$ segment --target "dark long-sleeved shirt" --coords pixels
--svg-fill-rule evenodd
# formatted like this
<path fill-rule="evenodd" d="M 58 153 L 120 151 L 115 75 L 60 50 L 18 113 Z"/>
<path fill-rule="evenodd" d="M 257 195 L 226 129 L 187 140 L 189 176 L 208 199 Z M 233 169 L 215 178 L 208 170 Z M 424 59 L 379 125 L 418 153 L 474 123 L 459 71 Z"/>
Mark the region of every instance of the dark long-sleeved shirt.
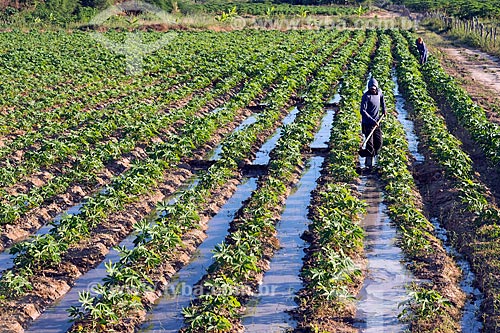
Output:
<path fill-rule="evenodd" d="M 422 43 L 420 43 L 416 42 L 416 45 L 418 50 L 421 55 L 423 55 L 427 54 L 428 51 L 426 46 L 424 42 L 422 40 Z"/>
<path fill-rule="evenodd" d="M 378 87 L 378 83 L 373 77 L 369 83 L 369 87 L 373 86 L 377 86 L 377 94 L 372 94 L 369 90 L 363 95 L 361 103 L 360 111 L 362 118 L 362 124 L 369 125 L 375 125 L 375 123 L 379 121 L 380 117 L 386 112 L 386 107 L 384 97 L 382 91 Z"/>

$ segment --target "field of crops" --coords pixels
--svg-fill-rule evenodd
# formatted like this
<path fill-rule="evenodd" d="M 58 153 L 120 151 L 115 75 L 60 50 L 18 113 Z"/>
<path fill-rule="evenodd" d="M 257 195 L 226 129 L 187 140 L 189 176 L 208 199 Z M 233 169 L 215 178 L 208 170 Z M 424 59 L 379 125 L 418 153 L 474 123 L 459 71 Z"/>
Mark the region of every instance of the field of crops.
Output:
<path fill-rule="evenodd" d="M 140 74 L 129 75 L 126 58 L 103 47 L 89 33 L 35 32 L 1 33 L 0 158 L 0 332 L 263 332 L 249 326 L 248 310 L 268 283 L 265 274 L 273 274 L 274 258 L 297 245 L 281 237 L 292 196 L 306 205 L 293 214 L 303 216 L 294 232 L 304 243 L 294 269 L 281 269 L 276 273 L 299 280 L 299 288 L 284 295 L 294 303 L 281 323 L 294 332 L 358 332 L 357 297 L 371 273 L 366 258 L 365 231 L 361 223 L 369 209 L 362 197 L 364 180 L 377 178 L 390 224 L 398 231 L 396 244 L 414 281 L 405 291 L 405 299 L 387 321 L 402 323 L 402 328 L 415 332 L 500 332 L 500 231 L 499 190 L 475 171 L 480 162 L 497 171 L 500 166 L 500 125 L 489 119 L 484 112 L 432 56 L 426 66 L 419 65 L 412 33 L 397 30 L 313 31 L 242 31 L 227 32 L 182 32 L 160 50 L 144 56 Z M 358 152 L 361 142 L 359 104 L 369 78 L 378 78 L 389 110 L 383 125 L 384 141 L 376 172 L 366 176 Z M 460 255 L 474 273 L 482 301 L 472 314 L 480 327 L 468 331 L 463 319 L 469 296 L 461 285 L 461 270 L 455 259 Z M 409 114 L 416 131 L 409 131 L 400 120 L 401 104 Z M 316 174 L 308 196 L 299 192 L 312 168 Z M 409 145 L 408 135 L 416 136 L 422 161 L 416 161 L 417 146 Z M 456 133 L 465 134 L 475 148 L 470 152 Z M 262 325 L 281 319 L 259 316 Z M 147 33 L 148 41 L 159 40 L 161 33 Z M 111 32 L 107 38 L 123 39 L 125 34 Z M 437 230 L 447 231 L 448 243 L 440 238 Z M 214 219 L 220 224 L 214 233 Z"/>
<path fill-rule="evenodd" d="M 312 6 L 302 5 L 280 4 L 256 3 L 234 2 L 228 2 L 226 3 L 210 3 L 194 5 L 191 7 L 194 9 L 202 12 L 215 13 L 228 12 L 234 9 L 239 15 L 284 15 L 291 16 L 308 14 L 317 15 L 350 15 L 363 13 L 368 9 L 364 8 L 357 8 L 353 6 Z"/>

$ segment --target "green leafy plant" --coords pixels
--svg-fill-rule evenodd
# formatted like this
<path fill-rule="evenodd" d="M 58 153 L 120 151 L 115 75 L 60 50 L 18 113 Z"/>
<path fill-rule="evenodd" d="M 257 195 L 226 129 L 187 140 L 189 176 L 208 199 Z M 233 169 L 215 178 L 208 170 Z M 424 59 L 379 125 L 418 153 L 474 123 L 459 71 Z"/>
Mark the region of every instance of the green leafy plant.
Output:
<path fill-rule="evenodd" d="M 219 15 L 215 17 L 216 20 L 220 22 L 225 22 L 233 20 L 234 18 L 238 16 L 237 7 L 235 6 L 234 5 L 231 9 L 226 12 L 224 11 Z"/>
<path fill-rule="evenodd" d="M 409 295 L 410 299 L 400 304 L 404 308 L 399 318 L 404 321 L 412 321 L 415 317 L 429 320 L 443 313 L 447 307 L 451 307 L 451 302 L 435 290 L 423 290 L 414 286 L 415 290 L 410 291 Z"/>

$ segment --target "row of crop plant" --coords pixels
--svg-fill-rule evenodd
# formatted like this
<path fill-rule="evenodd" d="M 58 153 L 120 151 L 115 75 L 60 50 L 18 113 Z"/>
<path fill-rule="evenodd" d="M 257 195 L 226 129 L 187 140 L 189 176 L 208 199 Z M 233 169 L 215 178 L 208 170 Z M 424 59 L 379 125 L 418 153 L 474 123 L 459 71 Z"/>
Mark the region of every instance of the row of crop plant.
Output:
<path fill-rule="evenodd" d="M 18 288 L 17 282 L 24 278 L 24 287 L 28 287 L 27 277 L 34 279 L 32 267 L 50 267 L 56 265 L 71 244 L 79 241 L 80 237 L 84 236 L 93 228 L 106 219 L 109 214 L 123 209 L 142 194 L 149 192 L 162 177 L 164 170 L 172 168 L 182 157 L 191 154 L 194 147 L 200 147 L 210 140 L 215 132 L 233 120 L 240 110 L 265 91 L 267 87 L 279 78 L 287 74 L 289 70 L 299 66 L 303 69 L 302 63 L 316 51 L 323 49 L 331 40 L 332 35 L 325 33 L 312 36 L 317 38 L 315 43 L 299 44 L 304 40 L 297 38 L 292 44 L 303 45 L 304 50 L 300 52 L 289 52 L 278 71 L 274 71 L 275 65 L 268 64 L 261 75 L 248 82 L 222 109 L 215 113 L 211 113 L 201 118 L 195 116 L 187 120 L 176 136 L 169 141 L 154 144 L 146 150 L 149 156 L 146 160 L 140 161 L 135 164 L 120 177 L 116 178 L 106 190 L 91 198 L 85 202 L 80 214 L 66 217 L 46 236 L 39 237 L 34 240 L 15 247 L 15 251 L 21 252 L 15 259 L 16 265 L 14 270 L 6 273 L 1 283 L 2 288 L 7 295 L 12 296 L 26 288 Z M 39 258 L 38 253 L 43 253 L 48 247 L 55 249 L 50 256 Z M 36 274 L 44 274 L 41 270 L 37 269 Z"/>
<path fill-rule="evenodd" d="M 107 129 L 106 123 L 112 120 L 117 110 L 130 108 L 139 103 L 149 104 L 164 99 L 166 94 L 172 100 L 177 100 L 189 95 L 196 87 L 205 86 L 212 82 L 217 82 L 233 71 L 242 67 L 233 68 L 238 64 L 244 63 L 266 52 L 277 51 L 279 41 L 283 41 L 283 36 L 276 36 L 276 43 L 270 43 L 269 36 L 264 35 L 259 38 L 251 38 L 243 39 L 240 47 L 221 52 L 220 48 L 211 49 L 203 44 L 195 45 L 195 49 L 201 49 L 199 56 L 195 57 L 189 53 L 185 54 L 179 54 L 173 53 L 172 57 L 181 62 L 181 66 L 171 69 L 172 73 L 157 77 L 156 73 L 147 72 L 139 78 L 128 81 L 117 81 L 121 84 L 118 92 L 112 87 L 98 87 L 99 91 L 104 93 L 105 100 L 98 100 L 99 108 L 82 113 L 82 107 L 92 101 L 93 96 L 81 95 L 72 95 L 79 103 L 65 97 L 60 100 L 54 101 L 59 112 L 55 112 L 51 109 L 45 110 L 39 108 L 39 103 L 24 109 L 24 117 L 12 119 L 11 115 L 5 120 L 11 127 L 21 123 L 19 129 L 26 131 L 21 135 L 15 136 L 14 141 L 4 140 L 0 156 L 4 157 L 16 150 L 26 148 L 38 142 L 38 151 L 46 151 L 44 140 L 48 137 L 52 138 L 67 137 L 70 142 L 81 140 L 86 137 L 85 133 L 80 133 L 82 128 L 87 128 L 92 133 L 91 127 L 100 126 Z M 126 97 L 111 105 L 111 109 L 106 108 L 108 90 L 119 95 L 125 93 Z M 1 161 L 13 167 L 19 159 L 11 159 Z M 175 66 L 170 59 L 164 59 L 167 66 Z M 70 107 L 60 107 L 63 102 L 69 103 Z M 227 45 L 221 37 L 220 45 Z M 36 124 L 36 131 L 29 131 Z M 186 36 L 182 39 L 187 40 L 191 36 Z M 67 150 L 74 150 L 72 146 Z M 34 116 L 30 115 L 33 110 Z M 62 118 L 63 122 L 57 120 Z"/>
<path fill-rule="evenodd" d="M 363 244 L 363 231 L 358 224 L 365 208 L 353 188 L 357 176 L 355 168 L 359 143 L 357 125 L 359 121 L 358 110 L 360 95 L 365 82 L 358 72 L 346 73 L 347 82 L 358 82 L 351 85 L 351 96 L 342 91 L 341 112 L 336 116 L 332 133 L 331 151 L 328 164 L 321 179 L 321 187 L 316 191 L 310 213 L 313 222 L 305 236 L 311 244 L 307 252 L 302 275 L 306 286 L 299 294 L 297 317 L 299 322 L 297 330 L 327 330 L 333 327 L 345 330 L 354 330 L 351 325 L 356 310 L 351 302 L 360 286 L 362 277 L 359 268 Z M 391 79 L 392 60 L 391 49 L 391 37 L 379 31 L 378 50 L 371 66 L 372 75 L 378 79 L 385 96 L 389 112 L 384 123 L 385 143 L 379 159 L 379 173 L 385 185 L 384 191 L 391 218 L 398 226 L 400 235 L 399 243 L 416 273 L 425 278 L 431 277 L 431 283 L 420 285 L 410 292 L 410 299 L 402 311 L 401 320 L 411 321 L 411 331 L 418 332 L 436 328 L 444 332 L 453 332 L 460 329 L 458 322 L 460 308 L 463 304 L 463 295 L 457 290 L 458 278 L 457 269 L 433 234 L 432 226 L 422 213 L 418 193 L 409 168 L 408 149 L 403 128 L 391 112 L 394 108 L 393 83 Z M 370 60 L 366 58 L 365 66 L 361 68 L 361 73 L 367 72 Z M 444 292 L 446 296 L 455 297 L 453 304 L 439 293 Z M 430 267 L 429 261 L 434 261 L 435 266 Z"/>
<path fill-rule="evenodd" d="M 12 32 L 4 34 L 0 37 L 4 52 L 0 60 L 2 70 L 1 74 L 5 81 L 6 85 L 4 89 L 5 95 L 0 96 L 0 105 L 9 105 L 13 100 L 22 101 L 29 93 L 33 97 L 39 96 L 43 89 L 59 87 L 71 83 L 97 82 L 100 74 L 106 72 L 114 76 L 124 74 L 119 55 L 115 55 L 102 47 L 96 47 L 96 42 L 87 35 L 82 33 L 71 34 L 55 33 L 45 33 L 32 31 L 28 33 L 20 32 Z"/>
<path fill-rule="evenodd" d="M 274 16 L 302 16 L 304 17 L 308 15 L 348 15 L 361 14 L 367 11 L 367 7 L 341 6 L 336 5 L 320 6 L 301 5 L 281 3 L 280 4 L 254 3 L 229 2 L 225 3 L 217 2 L 219 3 L 209 3 L 201 4 L 192 7 L 201 11 L 220 14 L 221 12 L 230 13 L 243 16 L 254 15 L 271 17 Z"/>
<path fill-rule="evenodd" d="M 359 129 L 359 102 L 365 86 L 372 54 L 376 46 L 377 36 L 376 31 L 369 31 L 367 39 L 352 62 L 351 67 L 344 73 L 341 91 L 340 111 L 335 115 L 330 136 L 329 153 L 319 182 L 320 186 L 314 193 L 310 211 L 310 215 L 312 222 L 304 236 L 309 244 L 301 273 L 305 287 L 299 292 L 297 313 L 298 323 L 297 330 L 322 331 L 342 327 L 342 330 L 349 330 L 351 320 L 355 314 L 352 302 L 362 283 L 363 277 L 360 268 L 362 260 L 364 232 L 359 223 L 365 211 L 365 206 L 354 189 L 358 175 L 356 171 L 357 153 L 360 144 Z"/>
<path fill-rule="evenodd" d="M 144 74 L 144 79 L 134 81 L 132 85 L 124 84 L 129 94 L 126 98 L 122 98 L 118 103 L 112 103 L 109 108 L 100 106 L 98 110 L 93 110 L 86 112 L 80 112 L 80 108 L 63 108 L 64 122 L 60 123 L 56 122 L 50 116 L 51 112 L 34 112 L 44 117 L 45 121 L 40 121 L 39 117 L 30 117 L 25 108 L 23 116 L 8 123 L 15 124 L 31 119 L 29 128 L 36 124 L 35 131 L 23 131 L 23 135 L 18 135 L 11 141 L 3 139 L 2 156 L 7 158 L 2 159 L 1 182 L 4 187 L 13 184 L 23 175 L 29 174 L 34 168 L 47 167 L 59 161 L 64 161 L 65 157 L 78 154 L 83 149 L 92 149 L 92 144 L 108 137 L 118 130 L 123 122 L 127 123 L 127 113 L 121 114 L 123 109 L 130 113 L 129 119 L 138 118 L 138 114 L 149 111 L 153 100 L 159 110 L 170 101 L 179 100 L 184 96 L 188 96 L 196 89 L 207 85 L 212 81 L 216 82 L 229 72 L 225 68 L 236 70 L 227 64 L 234 65 L 236 61 L 241 60 L 244 64 L 249 58 L 241 59 L 243 55 L 252 57 L 256 55 L 240 52 L 232 52 L 232 56 L 228 56 L 216 58 L 208 57 L 197 64 L 197 70 L 192 68 L 189 54 L 183 58 L 186 69 L 190 68 L 190 73 L 159 79 Z M 25 150 L 20 159 L 18 150 Z M 144 103 L 143 110 L 136 106 Z M 178 86 L 177 92 L 169 90 Z M 211 73 L 206 73 L 207 68 L 212 69 Z M 80 107 L 86 103 L 77 103 Z M 255 45 L 249 42 L 248 46 Z"/>
<path fill-rule="evenodd" d="M 82 96 L 78 93 L 93 92 L 108 85 L 112 88 L 117 88 L 124 81 L 141 77 L 132 77 L 125 72 L 125 58 L 100 44 L 91 35 L 84 33 L 75 33 L 69 34 L 32 32 L 30 33 L 10 33 L 2 35 L 2 39 L 11 39 L 10 43 L 15 49 L 7 53 L 8 46 L 0 61 L 2 69 L 7 69 L 7 73 L 2 73 L 5 85 L 0 101 L 2 108 L 20 107 L 29 111 L 34 108 L 44 108 L 71 100 L 78 101 Z M 228 50 L 234 50 L 233 38 L 247 40 L 247 32 L 238 32 L 224 35 L 211 32 L 177 34 L 165 47 L 151 54 L 145 55 L 142 64 L 144 72 L 156 77 L 177 73 L 186 73 L 185 69 L 196 65 L 195 58 L 202 59 L 206 57 L 214 59 L 224 57 Z M 143 34 L 144 42 L 157 40 L 164 35 L 160 33 Z M 122 33 L 109 33 L 109 38 L 123 41 L 127 36 Z M 2 115 L 14 120 L 13 115 Z M 112 93 L 113 89 L 107 92 Z"/>
<path fill-rule="evenodd" d="M 225 242 L 217 247 L 214 257 L 214 264 L 209 268 L 208 273 L 202 281 L 203 293 L 190 307 L 183 310 L 187 325 L 185 332 L 197 332 L 206 331 L 205 322 L 218 324 L 209 326 L 208 331 L 235 331 L 242 327 L 238 319 L 242 309 L 242 302 L 250 295 L 265 270 L 266 263 L 276 250 L 275 223 L 282 210 L 282 205 L 297 177 L 304 160 L 303 153 L 312 139 L 324 112 L 324 103 L 332 92 L 331 87 L 342 77 L 342 71 L 351 56 L 365 39 L 364 33 L 356 32 L 353 40 L 338 53 L 331 62 L 322 68 L 309 87 L 304 107 L 294 122 L 286 126 L 276 148 L 272 151 L 268 174 L 260 179 L 258 189 L 254 192 L 239 216 L 232 221 L 231 235 L 227 237 Z M 366 40 L 366 44 L 374 41 L 370 35 Z"/>
<path fill-rule="evenodd" d="M 154 286 L 150 284 L 154 280 L 147 281 L 154 275 L 142 276 L 146 252 L 141 247 L 147 248 L 148 257 L 156 255 L 159 260 L 153 263 L 159 266 L 172 260 L 172 254 L 176 249 L 177 244 L 171 243 L 169 247 L 160 247 L 157 239 L 162 239 L 169 235 L 178 235 L 179 239 L 194 228 L 198 227 L 200 214 L 212 189 L 216 191 L 221 186 L 237 176 L 240 163 L 251 154 L 259 133 L 269 131 L 279 118 L 282 109 L 289 101 L 293 94 L 307 82 L 307 78 L 328 58 L 329 54 L 344 44 L 350 34 L 343 32 L 343 36 L 336 39 L 316 55 L 311 55 L 306 52 L 302 53 L 302 60 L 296 64 L 290 73 L 276 88 L 266 99 L 269 104 L 254 123 L 231 135 L 223 141 L 222 156 L 208 170 L 197 186 L 182 195 L 172 207 L 164 208 L 164 214 L 160 217 L 150 226 L 141 231 L 134 242 L 139 245 L 125 254 L 110 275 L 109 280 L 102 287 L 99 294 L 88 302 L 88 294 L 82 294 L 82 306 L 71 310 L 73 316 L 81 320 L 75 324 L 75 331 L 80 326 L 94 329 L 101 324 L 119 325 L 125 319 L 132 308 L 126 300 L 143 298 L 146 291 Z M 144 281 L 141 289 L 113 277 L 123 276 L 123 272 L 127 272 Z M 120 313 L 120 316 L 113 318 L 102 312 L 92 311 L 97 307 L 114 309 L 113 313 Z M 123 290 L 120 297 L 116 297 L 116 289 Z M 149 237 L 150 234 L 161 235 L 158 237 Z M 142 308 L 142 303 L 134 305 Z"/>
<path fill-rule="evenodd" d="M 115 142 L 102 151 L 102 157 L 106 159 L 118 158 L 120 154 L 120 147 L 129 147 L 134 141 L 142 136 L 146 138 L 168 129 L 167 125 L 175 120 L 182 121 L 190 114 L 194 114 L 200 108 L 207 104 L 215 107 L 214 102 L 209 101 L 228 89 L 236 78 L 240 77 L 239 73 L 216 84 L 216 88 L 201 95 L 194 96 L 186 106 L 178 111 L 165 114 L 159 113 L 157 117 L 153 117 L 148 127 L 144 123 L 130 124 L 126 125 L 126 131 L 131 133 L 131 138 L 120 142 Z M 95 182 L 102 173 L 100 169 L 104 166 L 99 159 L 101 156 L 94 151 L 86 157 L 76 158 L 79 163 L 75 169 L 69 171 L 66 177 L 60 177 L 59 180 L 71 180 L 71 174 L 76 177 L 72 179 L 72 183 L 75 183 L 78 177 L 87 182 Z M 270 66 L 268 62 L 259 63 L 257 58 L 257 66 L 247 66 L 248 75 L 252 75 L 252 72 L 261 72 L 262 66 Z M 287 52 L 292 52 L 296 49 L 288 49 L 284 48 L 282 53 L 274 53 L 273 59 L 282 59 Z M 59 188 L 59 183 L 53 181 L 46 186 L 42 187 L 39 191 L 51 191 L 51 187 Z M 2 237 L 5 242 L 4 246 L 10 245 L 13 240 Z M 171 137 L 176 133 L 174 132 L 164 134 Z M 62 183 L 66 188 L 71 183 Z M 35 188 L 32 193 L 39 194 Z M 132 161 L 135 157 L 135 155 L 129 157 Z M 108 170 L 115 171 L 108 167 Z M 35 194 L 33 198 L 38 198 Z M 36 210 L 31 214 L 36 214 Z M 226 100 L 230 95 L 225 97 Z M 146 148 L 142 144 L 141 147 Z M 34 219 L 27 219 L 31 221 Z"/>
<path fill-rule="evenodd" d="M 73 224 L 77 221 L 78 229 L 85 230 L 96 226 L 98 222 L 112 212 L 123 208 L 123 205 L 129 202 L 140 194 L 147 192 L 147 188 L 155 183 L 163 175 L 159 170 L 169 167 L 191 151 L 193 147 L 198 147 L 210 139 L 210 134 L 217 129 L 217 122 L 228 122 L 233 118 L 236 112 L 246 105 L 269 85 L 273 80 L 286 72 L 287 67 L 282 67 L 280 72 L 265 71 L 268 75 L 259 76 L 245 86 L 229 103 L 223 110 L 217 113 L 209 114 L 202 118 L 193 116 L 188 120 L 179 134 L 170 141 L 154 144 L 146 149 L 149 156 L 146 160 L 139 161 L 128 170 L 115 179 L 105 190 L 90 198 L 85 202 L 81 214 L 67 217 L 60 222 L 48 235 L 40 237 L 33 241 L 25 242 L 13 248 L 17 253 L 21 253 L 15 260 L 20 263 L 24 262 L 30 267 L 40 267 L 36 262 L 31 262 L 31 257 L 38 258 L 39 263 L 43 262 L 44 258 L 37 255 L 27 255 L 28 249 L 37 251 L 37 243 L 43 244 L 48 239 L 56 235 L 60 239 L 74 240 L 79 238 L 80 233 L 72 234 L 73 228 L 67 230 L 66 223 Z M 63 249 L 68 246 L 67 241 L 63 241 L 61 245 Z M 312 49 L 321 47 L 322 43 L 317 43 Z M 274 64 L 266 64 L 267 69 L 273 68 Z M 261 64 L 256 64 L 257 69 L 262 71 Z M 324 42 L 329 38 L 324 36 Z M 58 232 L 65 229 L 64 233 Z M 142 172 L 146 170 L 151 172 Z M 47 259 L 50 264 L 50 258 Z"/>
<path fill-rule="evenodd" d="M 146 141 L 177 120 L 186 118 L 193 114 L 202 104 L 207 102 L 219 95 L 223 95 L 244 80 L 258 73 L 271 63 L 281 61 L 285 50 L 281 53 L 277 53 L 272 49 L 266 49 L 259 58 L 254 54 L 250 54 L 235 61 L 224 63 L 224 69 L 221 70 L 223 63 L 219 63 L 212 71 L 208 71 L 193 82 L 187 85 L 183 93 L 166 92 L 161 95 L 162 86 L 157 86 L 157 99 L 162 99 L 160 104 L 137 106 L 136 96 L 131 96 L 129 105 L 120 104 L 110 109 L 106 109 L 108 121 L 95 123 L 95 127 L 89 127 L 82 131 L 77 130 L 65 140 L 60 138 L 56 138 L 42 143 L 42 147 L 33 153 L 26 152 L 31 158 L 26 158 L 24 162 L 28 164 L 31 168 L 22 164 L 0 169 L 4 181 L 15 182 L 20 175 L 30 172 L 33 167 L 45 167 L 71 154 L 74 162 L 64 168 L 61 173 L 42 186 L 31 188 L 28 193 L 4 194 L 1 204 L 0 214 L 3 224 L 14 222 L 33 207 L 37 207 L 46 200 L 60 193 L 64 193 L 70 185 L 85 180 L 89 181 L 109 161 L 120 157 L 125 153 L 131 151 L 138 143 Z M 220 81 L 213 89 L 200 97 L 195 95 L 187 107 L 162 113 L 163 108 L 171 102 L 210 84 L 211 80 L 217 80 L 230 73 L 232 75 Z M 98 142 L 119 130 L 121 136 L 109 141 Z M 129 111 L 125 112 L 117 112 L 123 108 Z M 240 70 L 243 66 L 247 67 L 245 71 Z M 249 58 L 255 60 L 250 63 Z M 44 149 L 45 145 L 51 149 Z"/>
<path fill-rule="evenodd" d="M 439 102 L 444 102 L 457 117 L 461 125 L 466 129 L 477 144 L 481 147 L 491 164 L 496 166 L 500 165 L 500 129 L 499 125 L 489 120 L 483 108 L 476 104 L 468 94 L 456 81 L 453 77 L 446 73 L 436 57 L 431 55 L 426 65 L 421 68 L 430 93 Z M 403 34 L 410 43 L 414 38 L 413 34 L 404 31 Z M 412 52 L 416 55 L 419 52 L 413 47 Z"/>
<path fill-rule="evenodd" d="M 241 36 L 241 49 L 231 44 L 232 36 L 212 38 L 204 35 L 196 36 L 185 34 L 178 37 L 174 51 L 156 53 L 145 61 L 143 76 L 109 76 L 113 71 L 102 71 L 101 75 L 90 82 L 80 81 L 71 82 L 59 89 L 47 88 L 50 84 L 44 81 L 43 75 L 33 82 L 43 82 L 37 96 L 30 96 L 21 92 L 11 85 L 5 85 L 5 89 L 14 91 L 13 97 L 8 91 L 4 91 L 5 109 L 11 111 L 0 114 L 0 127 L 5 135 L 4 144 L 0 149 L 2 158 L 11 141 L 14 149 L 20 149 L 24 146 L 31 144 L 37 139 L 44 138 L 47 134 L 52 135 L 62 133 L 68 128 L 77 127 L 99 119 L 107 114 L 102 112 L 102 108 L 110 102 L 130 94 L 137 94 L 141 92 L 145 101 L 152 98 L 154 90 L 150 92 L 156 82 L 160 82 L 166 91 L 171 86 L 197 80 L 198 75 L 203 77 L 207 69 L 223 67 L 224 62 L 231 62 L 248 53 L 242 50 L 262 50 L 262 45 L 277 46 L 272 40 L 283 41 L 283 36 L 269 34 L 251 37 Z M 119 59 L 111 58 L 102 60 L 110 67 L 121 66 Z M 77 46 L 82 36 L 78 35 L 73 37 Z M 85 67 L 85 59 L 77 58 L 76 62 L 81 61 Z M 148 67 L 147 63 L 156 64 Z M 42 49 L 43 45 L 35 44 Z M 97 67 L 99 62 L 94 58 Z M 15 135 L 18 131 L 23 135 Z M 66 58 L 71 56 L 63 53 Z M 89 105 L 96 106 L 89 109 Z M 94 51 L 95 47 L 89 49 Z M 91 116 L 95 113 L 96 117 Z"/>
<path fill-rule="evenodd" d="M 243 159 L 248 157 L 251 153 L 258 134 L 267 130 L 275 124 L 278 119 L 282 109 L 290 99 L 292 95 L 299 87 L 303 86 L 308 76 L 321 64 L 331 51 L 340 47 L 349 36 L 346 32 L 343 37 L 337 38 L 327 47 L 316 55 L 303 53 L 300 61 L 290 69 L 290 74 L 269 96 L 269 105 L 263 113 L 259 114 L 256 122 L 229 136 L 223 142 L 222 156 L 216 163 L 209 168 L 207 173 L 195 187 L 183 194 L 173 206 L 166 209 L 161 216 L 150 226 L 141 231 L 134 242 L 139 245 L 124 254 L 122 258 L 110 274 L 110 278 L 103 286 L 100 295 L 94 297 L 92 302 L 82 302 L 82 309 L 72 308 L 73 316 L 82 320 L 86 317 L 91 320 L 87 325 L 92 329 L 103 323 L 116 325 L 117 319 L 124 320 L 131 309 L 126 300 L 131 298 L 140 299 L 147 292 L 148 280 L 161 263 L 170 262 L 178 244 L 171 243 L 162 247 L 157 241 L 173 235 L 178 235 L 179 239 L 192 229 L 198 227 L 200 213 L 203 209 L 210 195 L 210 191 L 216 191 L 227 182 L 234 178 L 238 178 L 238 166 Z M 134 292 L 129 291 L 135 286 L 126 284 L 122 281 L 113 277 L 122 276 L 124 271 L 143 279 L 143 287 L 138 289 Z M 152 261 L 153 269 L 145 278 L 143 269 L 146 261 L 148 257 L 157 257 L 157 261 Z M 114 309 L 114 313 L 123 314 L 113 318 L 109 316 L 107 312 L 96 313 L 93 309 L 98 306 Z M 126 289 L 121 294 L 121 298 L 116 297 L 115 289 L 121 290 Z M 83 301 L 89 294 L 82 294 Z M 153 238 L 147 235 L 158 235 Z M 113 295 L 112 301 L 108 295 Z M 127 309 L 121 306 L 127 305 Z"/>
<path fill-rule="evenodd" d="M 500 219 L 500 211 L 490 198 L 486 187 L 477 180 L 469 156 L 460 149 L 461 142 L 449 133 L 434 101 L 427 90 L 427 86 L 417 61 L 410 51 L 408 41 L 398 32 L 394 32 L 394 38 L 396 45 L 395 53 L 398 64 L 398 75 L 399 81 L 405 92 L 405 96 L 412 108 L 420 133 L 421 140 L 427 148 L 432 161 L 438 164 L 449 183 L 451 201 L 446 203 L 446 208 L 454 210 L 440 216 L 447 229 L 455 234 L 456 245 L 460 251 L 466 255 L 477 275 L 479 285 L 486 296 L 482 307 L 487 332 L 498 330 L 500 321 L 498 301 L 500 293 L 498 286 L 498 277 L 499 267 L 497 258 L 499 253 L 498 226 Z"/>
<path fill-rule="evenodd" d="M 384 138 L 384 148 L 381 152 L 378 164 L 380 177 L 384 185 L 384 196 L 388 209 L 388 215 L 398 228 L 399 238 L 398 243 L 405 255 L 410 267 L 417 277 L 429 282 L 411 286 L 410 297 L 402 311 L 401 319 L 410 323 L 411 331 L 416 332 L 435 330 L 442 332 L 455 332 L 460 330 L 459 319 L 464 296 L 458 287 L 460 275 L 455 263 L 447 254 L 441 243 L 433 234 L 434 228 L 424 215 L 422 211 L 422 201 L 410 169 L 409 150 L 408 143 L 405 139 L 405 130 L 398 120 L 394 113 L 389 111 L 383 124 Z M 391 52 L 391 36 L 385 33 L 380 39 L 380 45 L 372 67 L 372 75 L 377 78 L 384 93 L 386 103 L 388 110 L 393 111 L 395 107 L 394 84 L 391 74 L 393 66 L 393 58 Z"/>
<path fill-rule="evenodd" d="M 192 63 L 194 51 L 187 46 L 198 46 L 202 50 L 209 48 L 205 41 L 199 41 L 197 45 L 190 44 L 189 37 L 180 38 L 175 52 L 165 56 L 161 53 L 157 52 L 151 62 L 163 63 L 163 67 L 144 65 L 144 75 L 134 77 L 119 73 L 118 69 L 124 69 L 122 59 L 99 45 L 87 35 L 75 34 L 69 37 L 61 36 L 54 37 L 53 42 L 57 44 L 58 39 L 71 38 L 75 48 L 54 50 L 47 46 L 47 41 L 42 37 L 29 48 L 23 50 L 23 54 L 37 62 L 37 69 L 32 69 L 33 78 L 29 79 L 17 78 L 16 82 L 5 86 L 2 97 L 3 104 L 2 109 L 11 111 L 0 116 L 0 125 L 3 134 L 8 134 L 14 129 L 27 131 L 36 125 L 57 123 L 79 114 L 71 111 L 86 106 L 80 101 L 91 101 L 104 103 L 107 99 L 131 92 L 130 83 L 138 83 L 145 80 L 143 86 L 148 87 L 147 80 L 162 78 L 187 73 L 194 67 Z M 81 70 L 73 69 L 73 73 L 81 73 L 74 77 L 69 73 L 56 71 L 40 72 L 43 65 L 38 62 L 45 62 L 47 58 L 51 58 L 65 69 L 71 68 L 67 61 Z M 82 41 L 88 49 L 85 55 L 81 54 Z M 214 48 L 217 54 L 223 56 L 222 49 Z M 35 57 L 33 54 L 41 51 L 44 55 Z M 221 46 L 230 46 L 221 39 Z M 100 68 L 99 73 L 93 73 L 96 68 Z M 206 57 L 210 58 L 209 54 L 202 51 Z M 93 41 L 94 45 L 86 45 Z M 18 88 L 15 83 L 22 84 Z M 14 66 L 20 66 L 17 62 Z M 102 70 L 102 66 L 108 67 Z M 18 63 L 23 60 L 17 59 Z"/>

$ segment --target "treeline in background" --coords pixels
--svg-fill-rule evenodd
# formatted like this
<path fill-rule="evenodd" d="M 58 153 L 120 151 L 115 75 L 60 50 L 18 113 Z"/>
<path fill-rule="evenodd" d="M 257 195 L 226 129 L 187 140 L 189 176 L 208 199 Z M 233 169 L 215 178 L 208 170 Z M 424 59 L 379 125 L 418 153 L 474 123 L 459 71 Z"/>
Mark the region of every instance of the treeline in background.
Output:
<path fill-rule="evenodd" d="M 411 10 L 419 12 L 433 12 L 438 11 L 448 14 L 446 15 L 466 19 L 470 19 L 474 17 L 493 18 L 500 18 L 500 0 L 393 0 L 394 4 L 400 5 L 404 5 Z"/>
<path fill-rule="evenodd" d="M 355 14 L 361 4 L 367 0 L 298 0 L 258 1 L 235 1 L 212 0 L 205 1 L 185 0 L 143 0 L 167 12 L 177 14 L 193 14 L 197 13 L 216 14 L 233 11 L 240 15 L 303 15 L 307 14 L 316 15 L 334 15 Z M 43 22 L 58 25 L 65 25 L 71 22 L 87 22 L 101 10 L 121 1 L 113 0 L 47 0 L 43 1 L 35 0 L 0 0 L 0 20 L 4 25 L 21 20 L 27 24 Z"/>

